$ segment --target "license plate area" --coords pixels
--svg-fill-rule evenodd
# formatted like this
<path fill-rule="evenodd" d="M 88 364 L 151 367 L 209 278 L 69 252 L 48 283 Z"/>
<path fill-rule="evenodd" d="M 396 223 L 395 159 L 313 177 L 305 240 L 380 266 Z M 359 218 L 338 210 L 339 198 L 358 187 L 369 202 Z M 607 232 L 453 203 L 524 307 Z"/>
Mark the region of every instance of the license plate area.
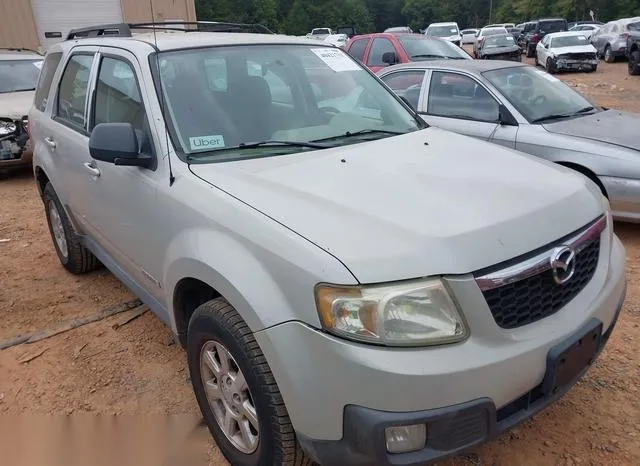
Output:
<path fill-rule="evenodd" d="M 585 368 L 592 364 L 600 346 L 603 324 L 598 320 L 593 318 L 580 332 L 555 346 L 548 351 L 546 372 L 542 388 L 545 394 L 552 394 L 573 383 L 578 376 L 583 372 Z"/>

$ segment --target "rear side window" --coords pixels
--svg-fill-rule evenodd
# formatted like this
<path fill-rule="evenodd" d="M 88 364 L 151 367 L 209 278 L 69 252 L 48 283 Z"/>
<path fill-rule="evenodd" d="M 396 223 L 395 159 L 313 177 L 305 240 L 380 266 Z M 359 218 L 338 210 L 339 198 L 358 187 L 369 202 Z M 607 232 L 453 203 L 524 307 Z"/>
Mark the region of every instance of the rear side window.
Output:
<path fill-rule="evenodd" d="M 93 54 L 77 54 L 70 58 L 63 73 L 59 88 L 56 114 L 59 119 L 70 124 L 79 129 L 86 129 L 86 108 L 87 94 L 90 72 L 92 64 L 94 58 Z"/>
<path fill-rule="evenodd" d="M 47 55 L 44 61 L 36 89 L 34 100 L 34 105 L 38 110 L 43 111 L 46 109 L 47 101 L 50 89 L 54 75 L 61 60 L 62 56 L 61 51 Z"/>
<path fill-rule="evenodd" d="M 360 39 L 353 42 L 348 52 L 352 56 L 358 60 L 362 62 L 364 59 L 365 50 L 368 43 L 368 39 Z"/>
<path fill-rule="evenodd" d="M 539 23 L 539 30 L 546 33 L 553 32 L 563 31 L 567 30 L 567 23 L 561 19 L 556 21 L 544 21 Z"/>

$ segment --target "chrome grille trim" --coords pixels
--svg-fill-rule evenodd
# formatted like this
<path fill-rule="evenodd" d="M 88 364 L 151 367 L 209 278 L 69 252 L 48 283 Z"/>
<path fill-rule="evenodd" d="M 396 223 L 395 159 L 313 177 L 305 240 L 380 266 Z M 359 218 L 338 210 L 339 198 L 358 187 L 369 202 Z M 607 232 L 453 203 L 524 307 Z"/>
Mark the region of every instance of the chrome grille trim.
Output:
<path fill-rule="evenodd" d="M 475 277 L 475 281 L 483 292 L 516 282 L 539 274 L 551 269 L 551 259 L 557 247 L 562 245 L 571 247 L 575 250 L 576 254 L 580 252 L 602 233 L 607 227 L 607 217 L 602 215 L 583 230 L 565 240 L 556 241 L 544 251 L 532 257 L 513 265 L 481 276 Z"/>

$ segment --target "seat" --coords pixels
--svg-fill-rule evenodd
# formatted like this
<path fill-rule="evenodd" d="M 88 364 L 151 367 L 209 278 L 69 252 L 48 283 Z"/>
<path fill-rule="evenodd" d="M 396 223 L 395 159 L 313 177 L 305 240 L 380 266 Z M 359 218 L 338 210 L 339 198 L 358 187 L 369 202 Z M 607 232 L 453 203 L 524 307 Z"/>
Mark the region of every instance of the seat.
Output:
<path fill-rule="evenodd" d="M 246 76 L 239 80 L 229 82 L 229 90 L 232 96 L 234 120 L 237 126 L 241 128 L 243 142 L 255 142 L 271 138 L 273 133 L 272 110 L 272 95 L 268 84 L 265 79 L 259 76 Z"/>

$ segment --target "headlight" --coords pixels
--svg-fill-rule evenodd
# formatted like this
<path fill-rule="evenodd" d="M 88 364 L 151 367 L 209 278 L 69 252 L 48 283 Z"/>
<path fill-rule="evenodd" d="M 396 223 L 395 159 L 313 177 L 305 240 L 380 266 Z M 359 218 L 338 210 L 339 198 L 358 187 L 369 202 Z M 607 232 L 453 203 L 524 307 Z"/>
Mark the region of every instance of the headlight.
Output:
<path fill-rule="evenodd" d="M 467 338 L 468 330 L 463 318 L 444 283 L 439 279 L 428 279 L 409 283 L 378 286 L 344 287 L 329 285 L 317 285 L 316 290 L 316 301 L 320 320 L 324 329 L 338 336 L 364 342 L 390 346 L 423 346 L 458 342 Z"/>
<path fill-rule="evenodd" d="M 15 123 L 11 121 L 4 121 L 0 120 L 0 136 L 3 136 L 15 133 L 17 129 L 17 127 Z"/>

